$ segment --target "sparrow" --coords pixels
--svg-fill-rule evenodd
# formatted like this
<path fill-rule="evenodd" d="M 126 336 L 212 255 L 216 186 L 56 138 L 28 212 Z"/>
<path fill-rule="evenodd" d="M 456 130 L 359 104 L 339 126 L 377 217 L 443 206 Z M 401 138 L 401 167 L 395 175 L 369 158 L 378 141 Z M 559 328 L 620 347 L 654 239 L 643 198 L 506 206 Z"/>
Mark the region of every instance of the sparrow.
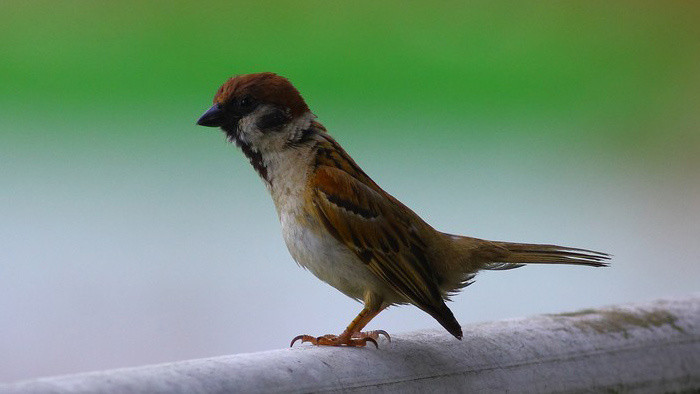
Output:
<path fill-rule="evenodd" d="M 370 178 L 316 119 L 299 92 L 286 78 L 270 72 L 232 76 L 216 92 L 212 106 L 197 121 L 198 125 L 220 128 L 230 140 L 240 148 L 264 183 L 274 202 L 287 248 L 297 263 L 347 296 L 363 303 L 363 309 L 340 335 L 299 335 L 292 340 L 290 347 L 298 340 L 316 345 L 365 347 L 368 342 L 377 346 L 379 336 L 390 337 L 384 330 L 361 331 L 383 309 L 393 305 L 412 304 L 429 314 L 451 334 L 461 340 L 463 330 L 445 301 L 472 282 L 479 270 L 509 270 L 528 264 L 567 264 L 599 267 L 607 265 L 610 255 L 596 251 L 554 245 L 500 242 L 444 233 L 433 228 L 410 209 L 385 191 Z"/>

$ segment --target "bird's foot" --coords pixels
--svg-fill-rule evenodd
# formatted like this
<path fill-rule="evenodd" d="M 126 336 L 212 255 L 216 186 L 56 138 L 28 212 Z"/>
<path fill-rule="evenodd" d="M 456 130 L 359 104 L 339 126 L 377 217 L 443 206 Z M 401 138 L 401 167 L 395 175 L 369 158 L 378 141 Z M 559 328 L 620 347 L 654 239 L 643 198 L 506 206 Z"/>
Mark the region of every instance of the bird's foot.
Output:
<path fill-rule="evenodd" d="M 360 338 L 351 338 L 353 337 L 342 338 L 336 335 L 329 334 L 319 337 L 315 337 L 308 335 L 299 335 L 292 340 L 290 347 L 299 339 L 302 343 L 307 342 L 317 346 L 337 346 L 360 347 L 366 346 L 367 342 L 371 342 L 378 348 L 377 341 L 370 337 Z"/>
<path fill-rule="evenodd" d="M 308 335 L 299 335 L 292 340 L 290 347 L 294 345 L 297 340 L 301 340 L 302 343 L 307 342 L 317 346 L 337 346 L 360 347 L 366 346 L 368 342 L 373 343 L 377 349 L 378 347 L 377 340 L 381 334 L 391 341 L 389 334 L 385 331 L 381 330 L 373 330 L 375 331 L 361 332 L 354 333 L 352 336 L 347 336 L 343 335 L 339 336 L 330 334 L 319 337 L 315 337 Z"/>

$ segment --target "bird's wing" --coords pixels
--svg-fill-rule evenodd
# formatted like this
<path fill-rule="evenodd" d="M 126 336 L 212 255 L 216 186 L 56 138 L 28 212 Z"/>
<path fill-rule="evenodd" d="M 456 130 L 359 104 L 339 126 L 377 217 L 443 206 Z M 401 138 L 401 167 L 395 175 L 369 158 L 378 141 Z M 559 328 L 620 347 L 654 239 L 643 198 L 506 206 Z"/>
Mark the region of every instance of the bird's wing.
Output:
<path fill-rule="evenodd" d="M 318 164 L 311 180 L 314 186 L 311 190 L 311 202 L 314 207 L 314 212 L 332 235 L 356 254 L 360 261 L 367 265 L 368 269 L 385 282 L 408 301 L 433 314 L 435 308 L 444 305 L 437 285 L 438 281 L 429 265 L 425 243 L 418 234 L 416 226 L 425 225 L 419 217 L 392 197 L 385 193 L 360 170 L 344 152 L 340 150 L 342 156 L 334 158 L 333 165 Z"/>

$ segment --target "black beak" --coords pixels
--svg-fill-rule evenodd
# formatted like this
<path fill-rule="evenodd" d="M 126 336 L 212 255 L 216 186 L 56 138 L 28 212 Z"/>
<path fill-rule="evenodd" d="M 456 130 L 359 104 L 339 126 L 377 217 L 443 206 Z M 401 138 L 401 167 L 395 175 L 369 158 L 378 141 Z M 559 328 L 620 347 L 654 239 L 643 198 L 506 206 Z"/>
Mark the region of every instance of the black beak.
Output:
<path fill-rule="evenodd" d="M 215 104 L 201 116 L 197 122 L 198 126 L 199 125 L 210 127 L 218 127 L 222 125 L 224 121 L 224 114 L 219 104 Z"/>

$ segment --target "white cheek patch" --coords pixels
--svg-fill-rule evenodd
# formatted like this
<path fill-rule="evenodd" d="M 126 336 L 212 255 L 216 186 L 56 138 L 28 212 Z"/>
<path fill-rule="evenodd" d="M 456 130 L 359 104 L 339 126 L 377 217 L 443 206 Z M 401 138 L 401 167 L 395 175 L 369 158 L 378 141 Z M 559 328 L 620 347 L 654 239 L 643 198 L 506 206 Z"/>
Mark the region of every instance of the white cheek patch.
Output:
<path fill-rule="evenodd" d="M 238 124 L 239 133 L 239 137 L 243 143 L 249 144 L 252 147 L 257 147 L 258 143 L 263 135 L 263 134 L 256 126 L 256 120 L 260 114 L 259 115 L 260 110 L 257 110 L 252 113 L 241 119 Z"/>
<path fill-rule="evenodd" d="M 256 143 L 264 137 L 264 132 L 258 128 L 257 123 L 263 116 L 269 113 L 273 109 L 268 105 L 260 105 L 256 110 L 241 119 L 238 124 L 239 131 L 241 136 L 245 142 L 258 144 Z"/>
<path fill-rule="evenodd" d="M 310 112 L 299 117 L 290 122 L 283 128 L 279 130 L 270 130 L 264 131 L 258 128 L 258 120 L 275 109 L 267 105 L 262 105 L 253 112 L 240 120 L 238 124 L 239 130 L 238 138 L 239 146 L 245 146 L 248 151 L 247 155 L 253 155 L 257 157 L 256 162 L 260 167 L 264 167 L 266 172 L 264 178 L 269 181 L 282 179 L 291 176 L 284 171 L 293 163 L 295 164 L 299 160 L 295 155 L 301 154 L 295 150 L 289 150 L 289 141 L 291 137 L 301 132 L 310 126 L 315 116 Z"/>
<path fill-rule="evenodd" d="M 288 125 L 289 130 L 297 134 L 301 133 L 306 129 L 310 127 L 311 123 L 316 117 L 313 113 L 309 112 L 308 113 L 298 118 L 292 122 Z"/>

